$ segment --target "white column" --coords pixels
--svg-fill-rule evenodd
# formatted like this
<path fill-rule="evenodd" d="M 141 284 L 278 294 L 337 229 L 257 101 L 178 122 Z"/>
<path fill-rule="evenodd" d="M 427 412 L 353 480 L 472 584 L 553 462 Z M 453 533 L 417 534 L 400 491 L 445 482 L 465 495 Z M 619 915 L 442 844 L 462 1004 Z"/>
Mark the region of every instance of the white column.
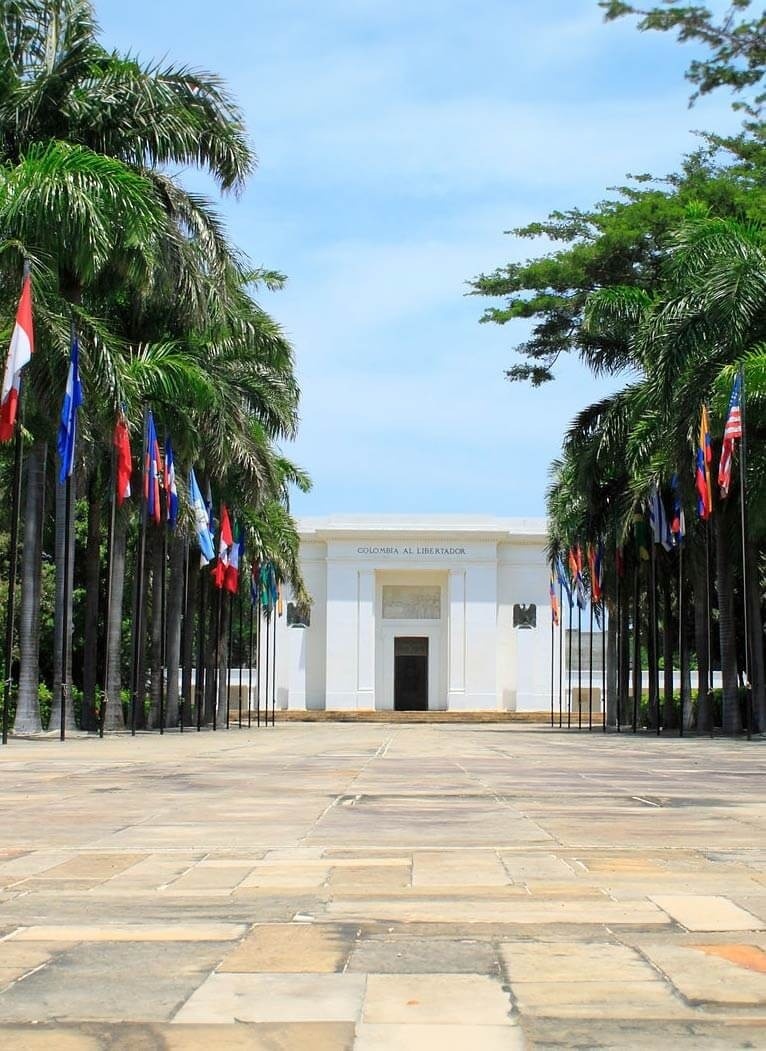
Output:
<path fill-rule="evenodd" d="M 449 571 L 448 590 L 448 629 L 449 635 L 448 658 L 448 708 L 459 707 L 465 693 L 465 660 L 466 638 L 465 595 L 465 571 L 461 569 Z"/>
<path fill-rule="evenodd" d="M 466 710 L 496 710 L 498 706 L 497 685 L 497 563 L 490 563 L 467 567 L 465 582 L 465 627 L 466 647 L 465 692 L 461 695 L 455 695 L 455 707 Z"/>
<path fill-rule="evenodd" d="M 306 710 L 306 664 L 307 630 L 299 628 L 292 627 L 286 630 L 289 659 L 289 676 L 288 705 L 289 710 Z"/>
<path fill-rule="evenodd" d="M 327 562 L 326 642 L 326 710 L 347 710 L 356 708 L 357 693 L 358 613 L 357 595 L 358 583 L 356 566 L 340 562 Z"/>
<path fill-rule="evenodd" d="M 357 653 L 357 696 L 356 705 L 357 709 L 374 709 L 375 705 L 375 574 L 373 569 L 359 570 L 358 577 L 357 606 L 358 610 Z"/>

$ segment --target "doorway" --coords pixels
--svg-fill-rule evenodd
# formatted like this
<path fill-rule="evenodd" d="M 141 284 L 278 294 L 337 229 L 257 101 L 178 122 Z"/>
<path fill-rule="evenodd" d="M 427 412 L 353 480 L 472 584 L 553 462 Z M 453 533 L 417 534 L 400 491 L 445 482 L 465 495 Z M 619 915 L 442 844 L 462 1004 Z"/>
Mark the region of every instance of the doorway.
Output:
<path fill-rule="evenodd" d="M 394 710 L 399 711 L 428 711 L 428 675 L 429 639 L 425 637 L 396 637 L 394 641 Z"/>

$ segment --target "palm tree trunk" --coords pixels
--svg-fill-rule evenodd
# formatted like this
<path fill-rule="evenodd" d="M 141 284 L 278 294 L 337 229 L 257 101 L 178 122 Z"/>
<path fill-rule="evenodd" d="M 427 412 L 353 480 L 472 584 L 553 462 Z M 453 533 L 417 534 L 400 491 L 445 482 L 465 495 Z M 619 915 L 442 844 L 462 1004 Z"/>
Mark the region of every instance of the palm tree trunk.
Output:
<path fill-rule="evenodd" d="M 198 583 L 199 574 L 193 564 L 192 553 L 187 551 L 187 564 L 184 568 L 187 584 L 186 608 L 184 612 L 182 646 L 182 678 L 183 712 L 184 725 L 191 725 L 191 703 L 194 699 L 192 685 L 195 656 L 195 613 L 197 609 L 199 592 Z"/>
<path fill-rule="evenodd" d="M 630 678 L 630 638 L 629 634 L 630 616 L 630 589 L 628 583 L 628 574 L 624 573 L 621 583 L 620 637 L 618 705 L 620 716 L 620 726 L 628 721 Z"/>
<path fill-rule="evenodd" d="M 666 728 L 675 728 L 678 722 L 674 698 L 674 682 L 675 626 L 673 614 L 672 593 L 672 580 L 669 566 L 664 565 L 669 560 L 662 558 L 661 586 L 663 605 L 663 615 L 662 619 L 663 633 L 662 637 L 664 672 L 664 683 L 663 687 L 664 699 L 662 724 Z"/>
<path fill-rule="evenodd" d="M 709 615 L 707 589 L 707 552 L 704 540 L 690 546 L 693 580 L 695 646 L 697 657 L 697 731 L 706 732 L 712 730 L 713 714 L 709 694 L 710 670 L 710 660 L 708 626 Z"/>
<path fill-rule="evenodd" d="M 225 726 L 227 714 L 228 697 L 227 676 L 229 664 L 228 641 L 229 624 L 232 613 L 232 596 L 224 591 L 223 597 L 219 639 L 220 663 L 220 669 L 218 685 L 217 711 L 218 727 Z"/>
<path fill-rule="evenodd" d="M 102 504 L 100 494 L 100 477 L 97 469 L 91 476 L 88 487 L 88 517 L 85 562 L 85 598 L 84 621 L 82 729 L 91 731 L 97 728 L 95 709 L 98 670 L 101 567 L 100 553 Z"/>
<path fill-rule="evenodd" d="M 21 602 L 19 632 L 20 654 L 19 686 L 15 722 L 15 732 L 27 734 L 41 731 L 41 725 L 38 701 L 39 669 L 39 635 L 42 563 L 42 534 L 47 442 L 35 442 L 27 454 L 27 468 L 21 574 Z"/>
<path fill-rule="evenodd" d="M 69 486 L 56 481 L 55 490 L 55 554 L 56 570 L 54 624 L 54 669 L 53 696 L 49 729 L 57 728 L 60 723 L 62 675 L 65 671 L 65 680 L 71 689 L 72 647 L 72 616 L 74 553 L 74 496 L 74 482 Z M 75 730 L 76 726 L 70 693 L 64 715 L 66 730 Z M 70 536 L 66 537 L 66 496 L 68 489 L 70 493 Z M 64 594 L 64 562 L 67 545 L 68 549 L 69 567 L 67 594 Z M 67 613 L 70 631 L 64 648 L 62 636 L 63 619 Z"/>
<path fill-rule="evenodd" d="M 607 725 L 615 724 L 619 703 L 619 674 L 617 644 L 618 636 L 617 608 L 612 604 L 608 609 L 607 632 L 607 697 L 605 702 L 607 706 Z"/>
<path fill-rule="evenodd" d="M 124 729 L 124 718 L 121 700 L 122 642 L 122 628 L 127 539 L 127 514 L 118 512 L 115 516 L 112 556 L 112 567 L 109 591 L 110 600 L 107 615 L 107 639 L 105 685 L 105 704 L 104 729 L 112 731 Z"/>
<path fill-rule="evenodd" d="M 766 732 L 766 671 L 764 665 L 764 640 L 762 610 L 762 594 L 757 546 L 749 536 L 747 543 L 747 555 L 749 566 L 749 576 L 747 580 L 749 608 L 751 666 L 750 671 L 754 726 L 761 732 Z"/>
<path fill-rule="evenodd" d="M 184 564 L 185 538 L 174 533 L 169 540 L 169 579 L 167 599 L 167 618 L 166 655 L 167 677 L 166 712 L 166 726 L 175 727 L 178 723 L 179 701 L 179 674 L 181 658 L 181 630 L 183 611 L 184 585 Z"/>
<path fill-rule="evenodd" d="M 164 556 L 163 545 L 164 524 L 151 532 L 151 604 L 150 637 L 151 654 L 150 663 L 150 688 L 151 708 L 146 724 L 151 728 L 159 726 L 160 710 L 160 694 L 162 687 L 162 676 L 164 671 L 162 661 L 162 573 Z"/>
<path fill-rule="evenodd" d="M 741 719 L 738 689 L 738 673 L 732 566 L 727 544 L 728 524 L 728 515 L 721 506 L 715 516 L 715 545 L 721 657 L 721 666 L 723 685 L 723 728 L 725 733 L 738 733 L 741 729 Z"/>
<path fill-rule="evenodd" d="M 212 722 L 214 707 L 217 712 L 216 701 L 216 681 L 218 677 L 216 673 L 216 664 L 218 652 L 219 626 L 218 621 L 220 590 L 211 586 L 209 579 L 207 583 L 208 591 L 207 613 L 208 623 L 205 640 L 206 662 L 205 687 L 205 703 L 203 711 L 203 722 Z"/>

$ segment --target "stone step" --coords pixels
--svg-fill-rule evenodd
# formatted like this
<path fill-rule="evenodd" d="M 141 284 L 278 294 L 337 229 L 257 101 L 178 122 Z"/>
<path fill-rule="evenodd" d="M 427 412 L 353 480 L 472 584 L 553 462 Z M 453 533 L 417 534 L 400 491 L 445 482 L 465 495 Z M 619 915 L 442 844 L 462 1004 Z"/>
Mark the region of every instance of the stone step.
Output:
<path fill-rule="evenodd" d="M 464 711 L 444 711 L 412 712 L 369 710 L 337 711 L 311 710 L 277 710 L 275 719 L 279 722 L 328 722 L 375 723 L 459 723 L 476 724 L 509 723 L 540 724 L 550 722 L 550 712 L 535 712 L 483 711 L 478 712 Z M 230 708 L 230 722 L 239 720 L 239 708 Z M 255 722 L 255 711 L 251 715 L 251 722 Z M 265 711 L 261 709 L 261 716 L 263 721 Z M 248 713 L 243 712 L 243 723 Z"/>

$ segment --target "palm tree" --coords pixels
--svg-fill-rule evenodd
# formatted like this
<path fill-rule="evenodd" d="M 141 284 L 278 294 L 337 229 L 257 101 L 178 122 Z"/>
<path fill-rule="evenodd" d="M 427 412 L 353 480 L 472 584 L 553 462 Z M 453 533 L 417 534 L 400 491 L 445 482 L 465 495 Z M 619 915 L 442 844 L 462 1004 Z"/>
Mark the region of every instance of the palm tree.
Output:
<path fill-rule="evenodd" d="M 28 255 L 41 250 L 55 276 L 58 293 L 77 306 L 81 326 L 84 319 L 84 299 L 110 271 L 145 286 L 160 265 L 167 266 L 167 245 L 176 245 L 179 281 L 189 291 L 188 268 L 183 265 L 186 246 L 182 229 L 194 231 L 207 256 L 209 280 L 215 277 L 215 265 L 225 245 L 202 201 L 186 195 L 168 178 L 153 171 L 155 165 L 171 162 L 204 166 L 224 189 L 239 189 L 254 165 L 240 115 L 218 78 L 186 69 L 149 67 L 105 50 L 98 41 L 92 5 L 82 0 L 22 0 L 4 5 L 0 34 L 0 163 L 4 163 L 1 212 Z M 146 206 L 145 220 L 165 219 L 164 236 L 154 238 L 152 260 L 146 257 L 147 238 L 134 229 L 139 202 Z M 89 199 L 101 187 L 110 190 L 118 211 L 127 205 L 127 237 L 99 211 L 104 199 Z M 113 360 L 103 353 L 107 340 L 93 341 L 93 375 L 102 380 L 114 380 Z M 58 333 L 61 347 L 68 342 L 60 324 Z"/>

